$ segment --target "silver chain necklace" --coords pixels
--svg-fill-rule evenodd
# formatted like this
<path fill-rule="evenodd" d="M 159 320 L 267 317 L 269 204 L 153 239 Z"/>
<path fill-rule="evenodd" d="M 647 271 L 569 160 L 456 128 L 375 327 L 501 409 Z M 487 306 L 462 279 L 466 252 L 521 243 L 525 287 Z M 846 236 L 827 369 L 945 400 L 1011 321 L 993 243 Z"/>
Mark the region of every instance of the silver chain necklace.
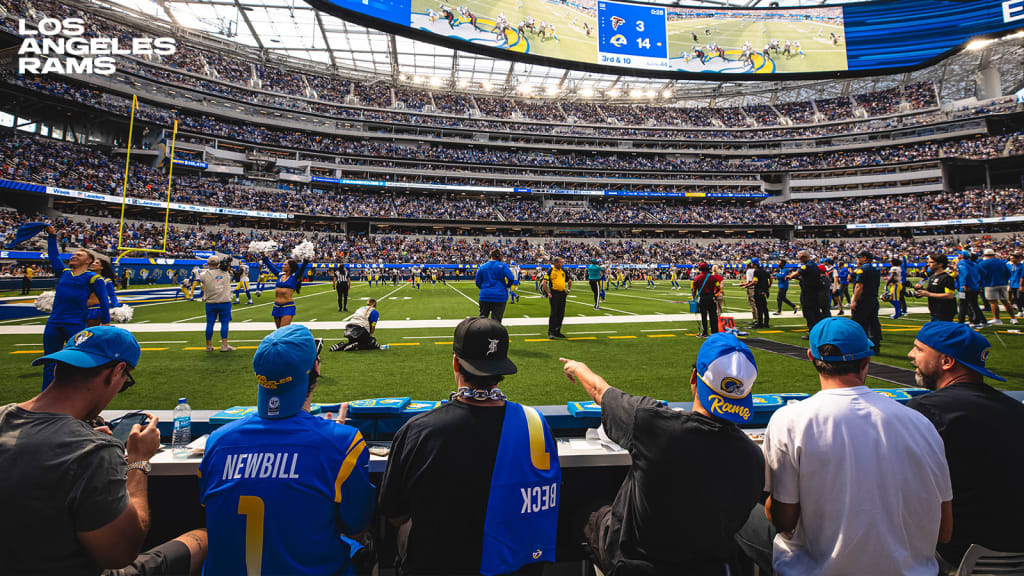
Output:
<path fill-rule="evenodd" d="M 484 401 L 485 400 L 507 400 L 507 398 L 499 388 L 493 388 L 489 390 L 473 389 L 466 387 L 460 387 L 457 391 L 450 393 L 449 400 L 453 401 L 458 398 L 470 400 Z"/>

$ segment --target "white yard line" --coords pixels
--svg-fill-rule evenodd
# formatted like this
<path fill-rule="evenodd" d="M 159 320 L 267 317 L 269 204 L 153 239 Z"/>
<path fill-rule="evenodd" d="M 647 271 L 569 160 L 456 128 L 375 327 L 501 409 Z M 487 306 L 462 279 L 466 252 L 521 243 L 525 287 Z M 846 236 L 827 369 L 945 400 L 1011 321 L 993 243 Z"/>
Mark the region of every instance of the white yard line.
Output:
<path fill-rule="evenodd" d="M 688 314 L 652 315 L 619 315 L 576 317 L 567 317 L 564 322 L 565 326 L 604 324 L 647 324 L 692 321 L 695 316 Z M 192 332 L 201 333 L 205 328 L 205 323 L 131 323 L 118 325 L 134 333 L 171 333 Z M 464 318 L 431 320 L 384 320 L 378 323 L 377 329 L 398 329 L 455 328 Z M 269 333 L 277 327 L 271 322 L 243 322 L 233 323 L 232 330 L 238 332 L 260 332 Z M 23 325 L 0 327 L 0 334 L 42 335 L 44 329 L 42 325 L 28 326 Z M 343 331 L 346 323 L 342 321 L 319 321 L 314 323 L 310 322 L 297 322 L 317 331 Z M 548 318 L 505 318 L 502 323 L 506 326 L 547 326 Z"/>
<path fill-rule="evenodd" d="M 465 298 L 477 306 L 480 303 L 478 301 L 473 299 L 464 293 L 460 290 L 454 287 L 452 284 L 447 285 Z"/>

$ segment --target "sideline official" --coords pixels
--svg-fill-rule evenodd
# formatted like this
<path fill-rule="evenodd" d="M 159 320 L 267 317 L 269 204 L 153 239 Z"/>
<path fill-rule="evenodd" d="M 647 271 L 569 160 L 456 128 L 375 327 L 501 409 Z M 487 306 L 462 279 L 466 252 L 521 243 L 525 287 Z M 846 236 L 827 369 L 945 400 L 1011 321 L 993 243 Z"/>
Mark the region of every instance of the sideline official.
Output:
<path fill-rule="evenodd" d="M 334 288 L 337 292 L 338 308 L 338 312 L 347 311 L 347 304 L 350 286 L 350 279 L 348 270 L 345 264 L 341 264 L 333 271 L 333 282 Z"/>
<path fill-rule="evenodd" d="M 502 261 L 503 256 L 500 250 L 495 249 L 490 254 L 490 260 L 478 268 L 475 277 L 475 284 L 480 290 L 478 304 L 481 317 L 487 318 L 489 316 L 498 322 L 502 321 L 509 295 L 509 288 L 514 284 L 516 280 L 509 266 Z"/>
<path fill-rule="evenodd" d="M 572 282 L 563 268 L 564 259 L 556 256 L 552 261 L 552 268 L 545 274 L 541 286 L 550 303 L 550 309 L 548 329 L 548 339 L 567 338 L 560 332 L 564 317 L 567 296 L 571 288 Z"/>
<path fill-rule="evenodd" d="M 824 290 L 820 269 L 807 250 L 802 250 L 796 255 L 801 263 L 796 270 L 788 275 L 787 279 L 799 278 L 801 290 L 800 297 L 800 303 L 807 325 L 808 330 L 812 329 L 823 317 L 821 313 L 821 295 Z M 808 335 L 804 335 L 800 339 L 808 339 Z"/>
<path fill-rule="evenodd" d="M 222 353 L 237 350 L 228 344 L 229 323 L 231 319 L 232 281 L 229 265 L 221 267 L 221 258 L 215 255 L 208 258 L 207 268 L 198 275 L 198 279 L 202 286 L 206 312 L 206 351 L 210 352 L 214 351 L 212 344 L 213 327 L 219 318 L 220 324 L 221 345 L 219 349 Z"/>
<path fill-rule="evenodd" d="M 850 306 L 852 319 L 859 324 L 873 344 L 873 351 L 875 355 L 880 354 L 881 328 L 878 316 L 879 310 L 878 292 L 880 287 L 881 273 L 872 263 L 873 255 L 867 251 L 863 251 L 857 254 L 857 266 L 852 275 L 852 281 L 855 285 L 852 300 Z"/>

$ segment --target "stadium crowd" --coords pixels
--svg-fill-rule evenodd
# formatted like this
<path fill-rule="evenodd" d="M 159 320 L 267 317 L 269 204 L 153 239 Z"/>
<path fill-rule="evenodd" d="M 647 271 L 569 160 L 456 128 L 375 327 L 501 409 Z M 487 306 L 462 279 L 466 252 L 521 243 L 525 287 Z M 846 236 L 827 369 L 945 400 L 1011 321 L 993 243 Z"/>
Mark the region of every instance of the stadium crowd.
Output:
<path fill-rule="evenodd" d="M 774 222 L 808 226 L 860 223 L 903 222 L 1016 215 L 1024 212 L 1024 192 L 1015 188 L 942 193 L 881 196 L 777 203 L 659 202 L 627 202 L 593 199 L 569 206 L 549 205 L 546 209 L 542 201 L 530 199 L 470 198 L 416 194 L 362 193 L 301 187 L 282 190 L 178 174 L 169 190 L 172 202 L 321 216 L 431 219 L 438 220 L 506 220 L 526 222 L 558 221 L 639 224 L 744 224 L 752 222 Z M 125 177 L 120 163 L 94 148 L 61 141 L 17 134 L 0 135 L 0 175 L 6 179 L 120 196 Z M 128 196 L 161 200 L 167 197 L 167 177 L 162 171 L 137 161 L 131 167 Z M 992 149 L 964 143 L 967 154 L 984 155 Z M 1016 145 L 1024 146 L 1024 139 L 1018 139 Z"/>

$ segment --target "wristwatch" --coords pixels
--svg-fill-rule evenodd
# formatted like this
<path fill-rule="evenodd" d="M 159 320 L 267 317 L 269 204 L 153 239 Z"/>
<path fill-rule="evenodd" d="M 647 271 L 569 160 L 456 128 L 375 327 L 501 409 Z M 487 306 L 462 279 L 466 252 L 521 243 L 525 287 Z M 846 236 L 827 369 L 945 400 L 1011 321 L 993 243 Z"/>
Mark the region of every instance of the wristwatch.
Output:
<path fill-rule="evenodd" d="M 144 474 L 148 476 L 152 469 L 150 462 L 146 461 L 138 461 L 129 464 L 126 469 L 126 473 L 132 470 L 141 470 Z"/>

